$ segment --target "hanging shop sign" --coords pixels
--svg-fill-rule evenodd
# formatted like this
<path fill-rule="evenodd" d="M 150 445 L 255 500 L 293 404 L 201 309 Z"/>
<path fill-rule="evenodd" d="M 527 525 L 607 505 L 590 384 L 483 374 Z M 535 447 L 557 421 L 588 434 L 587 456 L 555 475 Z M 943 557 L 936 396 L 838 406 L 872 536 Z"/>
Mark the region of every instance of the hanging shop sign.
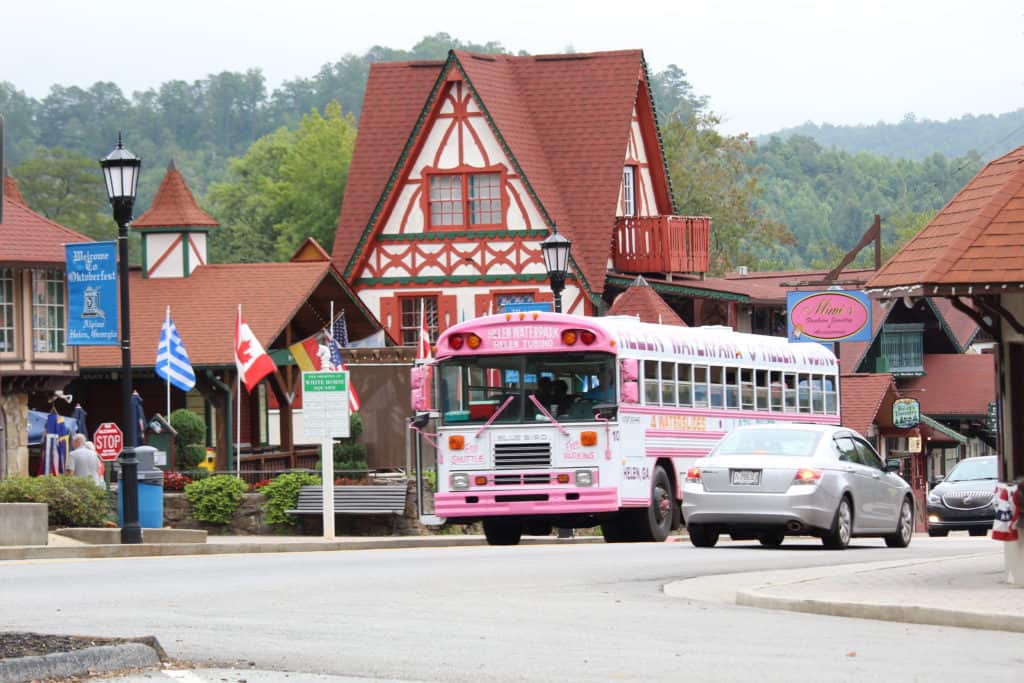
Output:
<path fill-rule="evenodd" d="M 790 341 L 805 342 L 869 341 L 871 337 L 871 307 L 869 297 L 862 291 L 828 290 L 815 292 L 787 292 L 787 316 L 788 336 Z"/>
<path fill-rule="evenodd" d="M 920 409 L 919 400 L 912 398 L 901 398 L 894 401 L 892 411 L 892 416 L 893 426 L 900 429 L 912 428 L 916 426 L 920 423 Z"/>

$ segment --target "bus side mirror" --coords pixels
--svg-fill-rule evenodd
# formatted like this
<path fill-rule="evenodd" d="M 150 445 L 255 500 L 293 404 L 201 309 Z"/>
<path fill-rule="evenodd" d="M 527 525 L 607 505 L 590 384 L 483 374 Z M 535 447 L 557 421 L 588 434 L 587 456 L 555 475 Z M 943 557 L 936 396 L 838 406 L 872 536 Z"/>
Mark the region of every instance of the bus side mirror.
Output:
<path fill-rule="evenodd" d="M 418 412 L 428 411 L 431 409 L 430 392 L 430 366 L 427 365 L 413 366 L 410 371 L 411 405 L 413 411 Z"/>
<path fill-rule="evenodd" d="M 593 407 L 595 418 L 602 420 L 614 420 L 617 416 L 617 412 L 618 408 L 617 404 L 612 403 L 610 404 L 598 404 Z"/>

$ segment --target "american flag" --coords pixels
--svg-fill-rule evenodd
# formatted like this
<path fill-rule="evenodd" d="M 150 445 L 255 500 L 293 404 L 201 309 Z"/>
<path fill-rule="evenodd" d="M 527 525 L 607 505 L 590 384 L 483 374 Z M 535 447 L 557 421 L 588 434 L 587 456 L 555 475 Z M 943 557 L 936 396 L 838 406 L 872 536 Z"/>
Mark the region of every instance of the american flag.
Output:
<path fill-rule="evenodd" d="M 333 323 L 328 335 L 328 344 L 330 353 L 331 370 L 348 370 L 341 353 L 341 347 L 348 346 L 348 339 L 347 324 L 343 309 Z M 350 410 L 354 412 L 359 411 L 361 406 L 360 399 L 349 374 L 348 390 Z"/>

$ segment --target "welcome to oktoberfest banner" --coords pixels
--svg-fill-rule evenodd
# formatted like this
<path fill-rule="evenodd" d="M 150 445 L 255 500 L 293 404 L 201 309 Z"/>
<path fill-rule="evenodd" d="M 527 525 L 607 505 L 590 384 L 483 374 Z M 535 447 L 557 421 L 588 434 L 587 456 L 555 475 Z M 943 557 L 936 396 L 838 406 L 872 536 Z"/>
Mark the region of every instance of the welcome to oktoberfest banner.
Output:
<path fill-rule="evenodd" d="M 69 313 L 67 344 L 81 346 L 119 345 L 117 269 L 116 242 L 110 242 L 74 243 L 65 245 L 66 254 Z"/>

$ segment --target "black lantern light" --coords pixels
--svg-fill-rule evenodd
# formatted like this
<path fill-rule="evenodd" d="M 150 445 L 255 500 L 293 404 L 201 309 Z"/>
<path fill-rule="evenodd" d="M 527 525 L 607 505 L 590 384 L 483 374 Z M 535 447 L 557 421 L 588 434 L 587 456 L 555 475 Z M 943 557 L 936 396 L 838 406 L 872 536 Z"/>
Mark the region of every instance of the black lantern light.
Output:
<path fill-rule="evenodd" d="M 132 368 L 130 346 L 130 325 L 128 247 L 128 224 L 131 219 L 141 165 L 141 160 L 123 147 L 120 132 L 117 145 L 108 155 L 99 162 L 103 171 L 108 197 L 113 209 L 113 216 L 118 225 L 118 274 L 120 301 L 122 366 L 121 381 L 122 422 L 124 426 L 124 443 L 120 458 L 121 471 L 118 485 L 121 492 L 123 511 L 123 525 L 121 531 L 121 544 L 135 544 L 143 542 L 139 518 L 137 470 L 138 466 L 135 450 L 138 436 L 131 403 L 132 383 Z"/>
<path fill-rule="evenodd" d="M 568 269 L 571 241 L 558 233 L 557 225 L 552 225 L 552 233 L 542 241 L 540 245 L 551 288 L 554 295 L 554 311 L 560 313 L 562 309 L 561 302 L 561 293 L 564 289 Z"/>

